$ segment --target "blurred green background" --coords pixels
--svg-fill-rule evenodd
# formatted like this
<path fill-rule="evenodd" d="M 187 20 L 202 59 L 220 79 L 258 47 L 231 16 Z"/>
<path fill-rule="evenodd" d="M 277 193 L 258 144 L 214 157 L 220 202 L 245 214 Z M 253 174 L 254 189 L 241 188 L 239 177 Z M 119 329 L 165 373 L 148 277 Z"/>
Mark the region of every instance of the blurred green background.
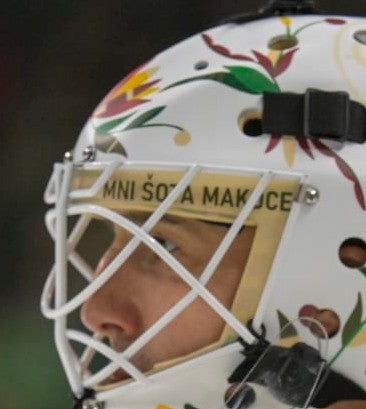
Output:
<path fill-rule="evenodd" d="M 213 0 L 132 0 L 109 1 L 87 0 L 71 1 L 51 0 L 45 1 L 3 0 L 0 5 L 0 118 L 1 213 L 0 358 L 0 409 L 31 409 L 72 408 L 72 400 L 53 343 L 52 324 L 40 316 L 39 299 L 44 279 L 52 264 L 52 245 L 43 225 L 43 218 L 46 208 L 42 201 L 42 194 L 54 162 L 61 159 L 64 152 L 73 146 L 80 128 L 91 111 L 108 90 L 130 70 L 151 57 L 159 51 L 190 35 L 213 25 L 229 15 L 255 10 L 262 2 L 255 1 Z M 319 8 L 334 14 L 366 15 L 366 0 L 318 0 Z"/>

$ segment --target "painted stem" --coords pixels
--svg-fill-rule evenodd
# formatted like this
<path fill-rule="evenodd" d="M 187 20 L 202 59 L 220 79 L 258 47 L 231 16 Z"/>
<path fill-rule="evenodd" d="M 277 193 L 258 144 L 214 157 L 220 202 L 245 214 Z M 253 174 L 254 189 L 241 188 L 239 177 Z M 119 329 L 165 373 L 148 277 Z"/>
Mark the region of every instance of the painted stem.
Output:
<path fill-rule="evenodd" d="M 300 32 L 309 27 L 314 25 L 319 24 L 323 22 L 323 20 L 319 21 L 318 21 L 307 24 L 301 27 L 300 28 L 293 32 L 292 36 L 296 37 Z"/>
<path fill-rule="evenodd" d="M 138 127 L 138 128 L 155 127 L 167 127 L 176 129 L 180 131 L 182 131 L 185 129 L 183 128 L 175 125 L 160 123 L 152 124 L 145 124 Z"/>

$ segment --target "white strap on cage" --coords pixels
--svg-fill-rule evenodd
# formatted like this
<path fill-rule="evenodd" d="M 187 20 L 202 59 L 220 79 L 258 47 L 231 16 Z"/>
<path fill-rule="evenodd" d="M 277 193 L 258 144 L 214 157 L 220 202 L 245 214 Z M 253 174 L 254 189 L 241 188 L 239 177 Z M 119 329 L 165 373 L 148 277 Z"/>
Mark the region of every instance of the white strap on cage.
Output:
<path fill-rule="evenodd" d="M 89 198 L 95 196 L 109 179 L 116 169 L 117 169 L 124 163 L 121 161 L 114 161 L 107 164 L 104 168 L 100 175 L 90 188 L 78 189 L 68 192 L 68 197 L 72 199 Z M 47 184 L 44 195 L 44 199 L 45 203 L 50 204 L 55 204 L 58 197 L 57 192 L 57 187 L 59 183 L 59 175 L 65 167 L 65 164 L 57 163 L 54 168 L 54 170 Z"/>
<path fill-rule="evenodd" d="M 92 268 L 84 261 L 80 255 L 73 251 L 77 245 L 88 226 L 92 216 L 88 214 L 83 214 L 79 219 L 73 229 L 67 241 L 66 252 L 70 261 L 74 266 L 89 283 L 92 279 Z M 56 265 L 53 265 L 44 285 L 41 296 L 40 307 L 42 314 L 46 316 L 47 309 L 51 303 L 55 287 L 55 279 Z M 46 217 L 46 225 L 51 236 L 55 241 L 55 213 L 53 210 L 52 213 L 47 212 Z"/>
<path fill-rule="evenodd" d="M 103 187 L 110 178 L 116 169 L 120 167 L 124 163 L 120 161 L 114 161 L 107 165 L 101 174 L 93 184 L 90 188 L 78 189 L 70 192 L 69 197 L 72 199 L 90 198 L 95 196 Z"/>
<path fill-rule="evenodd" d="M 68 259 L 81 274 L 86 280 L 90 282 L 92 280 L 93 270 L 89 265 L 78 253 L 74 251 L 84 233 L 88 227 L 92 218 L 90 214 L 83 214 L 79 219 L 73 228 L 67 241 L 67 247 Z M 46 215 L 46 225 L 51 236 L 55 241 L 54 220 L 54 214 L 48 212 Z"/>
<path fill-rule="evenodd" d="M 260 331 L 261 326 L 270 301 L 270 299 L 279 276 L 281 274 L 283 263 L 283 258 L 285 254 L 285 248 L 289 242 L 289 238 L 292 233 L 292 230 L 299 215 L 301 206 L 301 203 L 293 201 L 289 215 L 280 240 L 269 274 L 253 319 L 253 327 L 256 331 Z"/>
<path fill-rule="evenodd" d="M 98 339 L 91 337 L 79 331 L 73 330 L 68 330 L 67 335 L 68 339 L 87 345 L 107 358 L 117 363 L 117 368 L 115 369 L 121 368 L 132 377 L 138 381 L 142 381 L 146 382 L 147 378 L 136 366 L 131 363 L 122 355 L 115 351 L 110 347 L 106 345 Z"/>
<path fill-rule="evenodd" d="M 55 272 L 55 294 L 54 298 L 55 308 L 60 308 L 66 303 L 67 295 L 67 217 L 68 195 L 70 187 L 73 169 L 73 162 L 66 162 L 62 173 L 59 171 L 58 178 L 59 184 L 57 184 L 55 191 L 58 198 L 55 211 L 56 215 L 56 228 L 58 240 L 55 243 L 55 263 L 56 267 Z M 54 333 L 56 347 L 58 352 L 72 391 L 78 396 L 82 396 L 83 386 L 78 371 L 78 363 L 66 335 L 67 317 L 63 316 L 55 322 Z"/>

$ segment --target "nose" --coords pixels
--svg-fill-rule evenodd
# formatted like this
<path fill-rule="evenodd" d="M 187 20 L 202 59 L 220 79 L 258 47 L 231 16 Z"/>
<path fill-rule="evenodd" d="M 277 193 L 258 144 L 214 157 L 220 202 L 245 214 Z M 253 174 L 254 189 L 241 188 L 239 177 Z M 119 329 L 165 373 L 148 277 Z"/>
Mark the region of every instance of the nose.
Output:
<path fill-rule="evenodd" d="M 133 295 L 133 273 L 135 261 L 132 254 L 127 262 L 118 269 L 111 278 L 84 303 L 81 309 L 81 319 L 84 325 L 93 331 L 99 334 L 113 339 L 122 334 L 127 337 L 134 337 L 141 332 L 141 319 L 138 306 L 135 298 Z M 95 274 L 97 276 L 109 265 L 118 254 L 120 250 L 111 246 L 106 252 L 101 259 L 96 269 Z"/>

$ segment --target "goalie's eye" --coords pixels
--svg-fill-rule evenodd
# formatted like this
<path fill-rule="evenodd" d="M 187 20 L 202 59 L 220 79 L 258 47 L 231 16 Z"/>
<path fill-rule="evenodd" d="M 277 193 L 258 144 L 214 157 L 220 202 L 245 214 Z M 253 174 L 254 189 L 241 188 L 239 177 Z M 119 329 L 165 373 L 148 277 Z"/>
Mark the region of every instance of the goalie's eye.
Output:
<path fill-rule="evenodd" d="M 154 236 L 154 239 L 169 252 L 171 252 L 177 249 L 177 245 L 173 242 L 160 236 Z"/>

